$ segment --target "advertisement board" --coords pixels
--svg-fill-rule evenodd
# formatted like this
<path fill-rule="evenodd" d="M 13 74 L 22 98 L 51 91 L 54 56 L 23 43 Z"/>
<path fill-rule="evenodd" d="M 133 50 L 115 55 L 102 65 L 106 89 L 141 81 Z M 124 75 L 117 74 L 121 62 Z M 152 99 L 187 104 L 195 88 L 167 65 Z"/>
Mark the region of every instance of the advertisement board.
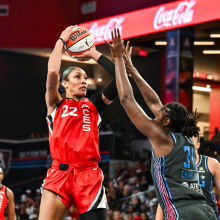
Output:
<path fill-rule="evenodd" d="M 220 5 L 218 1 L 214 0 L 209 0 L 208 5 L 206 0 L 186 0 L 184 1 L 176 1 L 169 3 L 153 7 L 143 9 L 131 12 L 105 18 L 89 22 L 79 24 L 79 26 L 82 26 L 90 30 L 94 36 L 96 45 L 105 43 L 104 40 L 111 41 L 111 32 L 114 28 L 118 28 L 122 34 L 122 38 L 126 39 L 146 35 L 159 32 L 166 31 L 179 28 L 197 24 L 211 21 L 220 19 Z"/>

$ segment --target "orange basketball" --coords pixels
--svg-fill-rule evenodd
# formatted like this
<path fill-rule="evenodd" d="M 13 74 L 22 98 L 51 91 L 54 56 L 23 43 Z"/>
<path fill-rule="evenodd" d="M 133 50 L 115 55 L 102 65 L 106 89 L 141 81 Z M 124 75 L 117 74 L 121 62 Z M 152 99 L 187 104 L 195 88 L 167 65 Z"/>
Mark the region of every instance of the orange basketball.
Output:
<path fill-rule="evenodd" d="M 94 44 L 94 38 L 90 31 L 83 27 L 76 27 L 74 32 L 70 37 L 70 38 L 64 45 L 65 53 L 72 58 L 76 55 L 80 55 L 87 51 L 93 47 L 95 47 Z"/>

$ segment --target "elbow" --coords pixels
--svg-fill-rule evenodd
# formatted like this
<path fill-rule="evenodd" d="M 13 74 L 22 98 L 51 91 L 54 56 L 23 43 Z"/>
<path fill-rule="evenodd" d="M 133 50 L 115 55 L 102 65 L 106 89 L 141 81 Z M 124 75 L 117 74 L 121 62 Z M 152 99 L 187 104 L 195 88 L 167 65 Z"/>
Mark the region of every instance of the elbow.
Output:
<path fill-rule="evenodd" d="M 123 96 L 119 96 L 120 103 L 123 105 L 125 105 L 132 100 L 130 96 L 126 95 L 121 95 Z"/>
<path fill-rule="evenodd" d="M 59 75 L 59 71 L 56 69 L 49 69 L 48 72 L 48 76 L 55 77 L 57 77 Z"/>

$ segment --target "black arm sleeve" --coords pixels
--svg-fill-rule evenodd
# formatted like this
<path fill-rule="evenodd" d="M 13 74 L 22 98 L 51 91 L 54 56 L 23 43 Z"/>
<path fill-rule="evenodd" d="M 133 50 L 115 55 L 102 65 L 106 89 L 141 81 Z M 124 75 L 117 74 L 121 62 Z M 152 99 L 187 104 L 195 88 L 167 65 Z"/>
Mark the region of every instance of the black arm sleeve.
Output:
<path fill-rule="evenodd" d="M 117 87 L 116 86 L 116 82 L 114 78 L 111 82 L 110 80 L 110 83 L 104 88 L 102 92 L 107 99 L 111 101 L 113 101 L 118 95 Z"/>
<path fill-rule="evenodd" d="M 96 108 L 100 116 L 101 116 L 106 106 L 105 102 L 102 100 L 102 92 L 100 92 L 96 94 L 91 97 L 90 100 L 94 105 Z"/>
<path fill-rule="evenodd" d="M 105 87 L 103 91 L 102 91 L 105 97 L 111 101 L 112 101 L 116 98 L 118 94 L 116 85 L 115 76 L 115 63 L 106 57 L 107 56 L 101 55 L 97 62 L 111 75 L 115 78 Z"/>
<path fill-rule="evenodd" d="M 105 56 L 103 55 L 101 55 L 98 60 L 97 62 L 112 76 L 115 78 L 115 63 Z"/>

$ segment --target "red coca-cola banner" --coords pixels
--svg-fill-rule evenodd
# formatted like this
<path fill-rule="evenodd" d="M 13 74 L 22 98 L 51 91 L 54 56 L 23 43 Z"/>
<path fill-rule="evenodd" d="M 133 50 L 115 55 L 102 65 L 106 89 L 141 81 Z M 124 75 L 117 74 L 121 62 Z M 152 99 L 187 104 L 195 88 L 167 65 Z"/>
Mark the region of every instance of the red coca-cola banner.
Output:
<path fill-rule="evenodd" d="M 93 21 L 79 24 L 79 25 L 84 27 L 88 29 L 93 33 L 95 40 L 96 45 L 104 43 L 104 39 L 105 40 L 111 41 L 111 30 L 116 27 L 120 29 L 123 38 L 125 39 L 159 32 L 197 24 L 219 19 L 220 19 L 220 6 L 219 1 L 215 0 L 209 0 L 207 5 L 207 0 L 187 0 L 183 1 L 177 1 L 170 3 L 162 5 L 144 9 L 132 12 Z"/>

